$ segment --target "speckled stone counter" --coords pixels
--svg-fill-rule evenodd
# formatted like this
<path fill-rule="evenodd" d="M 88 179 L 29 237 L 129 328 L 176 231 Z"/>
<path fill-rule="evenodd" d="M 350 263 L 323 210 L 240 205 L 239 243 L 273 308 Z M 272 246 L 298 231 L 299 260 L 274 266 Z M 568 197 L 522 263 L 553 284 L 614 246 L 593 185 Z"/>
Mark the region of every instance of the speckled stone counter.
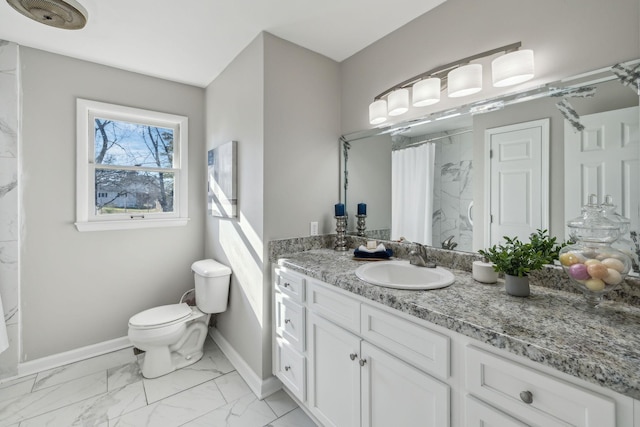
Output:
<path fill-rule="evenodd" d="M 286 254 L 280 251 L 272 260 L 290 269 L 337 287 L 496 347 L 525 357 L 563 372 L 640 400 L 640 307 L 616 301 L 606 301 L 598 309 L 588 309 L 582 295 L 549 287 L 532 285 L 530 298 L 520 298 L 507 295 L 502 284 L 487 285 L 474 281 L 468 271 L 452 269 L 456 277 L 456 282 L 447 288 L 424 291 L 406 291 L 371 285 L 357 278 L 354 273 L 363 261 L 352 260 L 352 253 L 319 248 Z"/>

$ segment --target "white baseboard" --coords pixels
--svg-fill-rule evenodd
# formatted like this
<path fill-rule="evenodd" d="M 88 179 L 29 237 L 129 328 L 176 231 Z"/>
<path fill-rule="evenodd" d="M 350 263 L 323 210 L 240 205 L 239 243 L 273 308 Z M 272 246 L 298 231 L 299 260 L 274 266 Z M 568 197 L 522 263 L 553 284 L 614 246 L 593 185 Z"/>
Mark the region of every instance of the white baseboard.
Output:
<path fill-rule="evenodd" d="M 274 375 L 264 380 L 259 377 L 249 366 L 241 356 L 216 328 L 210 328 L 209 334 L 214 341 L 220 348 L 225 355 L 256 396 L 261 400 L 282 388 L 282 383 Z"/>
<path fill-rule="evenodd" d="M 55 368 L 65 365 L 125 348 L 133 346 L 127 336 L 123 337 L 64 352 L 18 364 L 18 377 L 24 376 Z"/>

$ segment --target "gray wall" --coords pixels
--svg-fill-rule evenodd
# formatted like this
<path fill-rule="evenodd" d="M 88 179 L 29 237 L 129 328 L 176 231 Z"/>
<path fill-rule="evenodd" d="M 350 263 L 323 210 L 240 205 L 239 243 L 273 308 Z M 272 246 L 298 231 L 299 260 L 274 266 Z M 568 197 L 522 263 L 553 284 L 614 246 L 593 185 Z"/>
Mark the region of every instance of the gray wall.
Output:
<path fill-rule="evenodd" d="M 260 379 L 271 377 L 271 355 L 270 268 L 267 257 L 268 242 L 273 239 L 309 235 L 309 221 L 318 221 L 321 234 L 332 232 L 332 208 L 338 197 L 339 79 L 338 63 L 268 34 L 264 33 L 256 38 L 206 90 L 206 128 L 207 150 L 229 140 L 238 140 L 238 219 L 207 218 L 206 255 L 230 264 L 233 272 L 229 309 L 217 317 L 217 328 Z"/>
<path fill-rule="evenodd" d="M 22 160 L 21 189 L 23 214 L 20 257 L 22 326 L 22 362 L 126 336 L 128 317 L 146 308 L 177 302 L 182 293 L 193 286 L 190 264 L 203 256 L 204 246 L 205 174 L 203 132 L 204 90 L 28 48 L 21 47 L 21 70 L 23 98 L 21 156 Z M 80 232 L 75 229 L 76 97 L 189 116 L 189 225 L 182 227 L 122 231 Z"/>
<path fill-rule="evenodd" d="M 391 219 L 391 166 L 392 144 L 390 135 L 381 135 L 360 140 L 352 141 L 348 156 L 347 165 L 349 173 L 347 195 L 348 228 L 349 232 L 357 232 L 357 204 L 364 201 L 367 205 L 366 232 L 371 232 L 375 230 L 385 230 L 390 231 Z"/>
<path fill-rule="evenodd" d="M 440 103 L 427 107 L 413 109 L 398 120 L 443 110 L 458 105 L 516 90 L 520 87 L 528 87 L 639 57 L 639 2 L 635 0 L 616 0 L 612 2 L 597 0 L 551 0 L 529 1 L 497 0 L 448 0 L 436 8 L 364 49 L 341 63 L 342 80 L 342 133 L 348 133 L 368 128 L 368 106 L 376 95 L 404 80 L 438 66 L 484 51 L 519 41 L 526 47 L 535 50 L 536 79 L 517 86 L 499 89 L 491 87 L 488 63 L 485 71 L 484 89 L 478 94 L 453 101 L 444 96 Z"/>
<path fill-rule="evenodd" d="M 263 177 L 264 173 L 263 84 L 263 39 L 261 35 L 242 51 L 227 68 L 206 88 L 206 150 L 231 140 L 237 140 L 238 219 L 222 219 L 208 215 L 206 221 L 205 250 L 206 256 L 216 259 L 230 266 L 233 270 L 228 311 L 217 316 L 217 328 L 256 373 L 262 374 L 263 350 L 262 327 L 266 317 L 263 307 L 265 303 L 263 283 L 264 254 L 264 192 Z M 207 163 L 204 155 L 200 162 Z"/>

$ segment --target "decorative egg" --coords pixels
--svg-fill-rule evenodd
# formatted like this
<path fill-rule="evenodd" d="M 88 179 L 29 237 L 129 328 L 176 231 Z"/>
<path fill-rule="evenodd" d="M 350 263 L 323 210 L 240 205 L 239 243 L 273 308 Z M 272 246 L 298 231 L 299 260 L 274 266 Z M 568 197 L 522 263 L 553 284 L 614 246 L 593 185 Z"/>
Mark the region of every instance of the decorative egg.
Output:
<path fill-rule="evenodd" d="M 623 262 L 620 260 L 616 258 L 607 258 L 602 261 L 602 265 L 603 263 L 607 268 L 615 270 L 620 273 L 621 273 L 625 270 L 625 266 Z"/>
<path fill-rule="evenodd" d="M 579 263 L 580 259 L 576 253 L 572 252 L 568 252 L 561 254 L 559 257 L 559 261 L 560 261 L 562 265 L 568 266 Z"/>
<path fill-rule="evenodd" d="M 622 282 L 623 278 L 619 271 L 616 270 L 612 268 L 608 268 L 608 275 L 604 278 L 602 279 L 606 284 L 611 285 L 616 285 Z"/>
<path fill-rule="evenodd" d="M 570 266 L 569 270 L 569 274 L 574 278 L 578 280 L 586 280 L 591 278 L 587 270 L 587 266 L 586 265 L 581 263 L 577 263 Z"/>
<path fill-rule="evenodd" d="M 588 266 L 588 265 L 595 264 L 600 264 L 601 262 L 600 260 L 594 259 L 588 259 L 583 263 Z"/>
<path fill-rule="evenodd" d="M 585 281 L 585 285 L 589 290 L 597 292 L 598 291 L 602 291 L 605 287 L 605 282 L 602 280 L 597 278 L 593 278 Z"/>
<path fill-rule="evenodd" d="M 609 275 L 607 266 L 601 263 L 594 263 L 587 266 L 587 271 L 589 275 L 593 278 L 598 279 L 602 279 L 607 276 Z"/>

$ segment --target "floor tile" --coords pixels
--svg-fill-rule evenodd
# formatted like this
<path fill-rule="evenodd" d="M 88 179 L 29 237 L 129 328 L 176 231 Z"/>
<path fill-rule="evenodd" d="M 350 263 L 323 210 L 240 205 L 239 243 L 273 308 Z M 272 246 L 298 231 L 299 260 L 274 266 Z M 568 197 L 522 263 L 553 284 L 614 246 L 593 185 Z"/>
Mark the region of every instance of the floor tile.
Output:
<path fill-rule="evenodd" d="M 205 353 L 202 359 L 194 364 L 157 378 L 151 379 L 143 379 L 148 402 L 152 403 L 174 394 L 178 393 L 189 388 L 213 379 L 232 371 L 234 369 L 227 359 L 216 346 L 205 349 Z"/>
<path fill-rule="evenodd" d="M 261 427 L 271 422 L 277 418 L 275 414 L 264 401 L 259 401 L 255 395 L 250 394 L 208 413 L 184 425 L 183 427 L 210 427 L 214 426 L 235 427 Z"/>
<path fill-rule="evenodd" d="M 27 377 L 20 378 L 0 385 L 0 402 L 9 399 L 17 397 L 31 392 L 35 381 L 36 376 L 35 374 Z"/>
<path fill-rule="evenodd" d="M 143 380 L 139 364 L 136 360 L 132 362 L 118 367 L 112 368 L 107 370 L 107 377 L 108 389 L 109 391 Z"/>
<path fill-rule="evenodd" d="M 215 379 L 214 381 L 222 393 L 227 402 L 232 402 L 248 394 L 252 394 L 251 389 L 237 372 L 236 370 Z"/>
<path fill-rule="evenodd" d="M 234 366 L 230 362 L 221 350 L 213 340 L 209 338 L 205 341 L 204 350 L 205 355 L 203 356 L 212 360 L 215 365 L 217 370 L 222 373 L 225 374 L 235 370 Z"/>
<path fill-rule="evenodd" d="M 265 401 L 276 414 L 279 417 L 289 412 L 298 407 L 298 406 L 288 394 L 284 390 L 280 390 L 264 398 Z"/>
<path fill-rule="evenodd" d="M 213 380 L 197 386 L 122 416 L 110 422 L 109 427 L 155 427 L 160 426 L 165 427 L 180 426 L 205 414 L 215 408 L 223 406 L 226 402 Z"/>
<path fill-rule="evenodd" d="M 107 392 L 106 375 L 106 371 L 90 375 L 81 378 L 33 392 L 19 397 L 0 402 L 0 426 L 6 426 L 26 418 L 36 416 Z"/>
<path fill-rule="evenodd" d="M 123 365 L 136 360 L 135 356 L 131 348 L 126 348 L 121 350 L 98 356 L 53 369 L 41 372 L 37 376 L 34 391 L 81 377 L 111 368 Z"/>
<path fill-rule="evenodd" d="M 271 423 L 266 427 L 318 427 L 307 415 L 301 408 L 297 408 Z"/>
<path fill-rule="evenodd" d="M 141 380 L 140 381 L 115 390 L 59 409 L 25 420 L 19 426 L 24 427 L 55 426 L 63 426 L 67 427 L 78 426 L 86 427 L 103 425 L 112 419 L 146 406 L 146 401 Z"/>
<path fill-rule="evenodd" d="M 2 380 L 2 382 L 0 382 L 0 390 L 26 381 L 34 381 L 37 375 L 38 374 L 32 374 L 30 375 L 14 378 L 10 380 Z"/>

